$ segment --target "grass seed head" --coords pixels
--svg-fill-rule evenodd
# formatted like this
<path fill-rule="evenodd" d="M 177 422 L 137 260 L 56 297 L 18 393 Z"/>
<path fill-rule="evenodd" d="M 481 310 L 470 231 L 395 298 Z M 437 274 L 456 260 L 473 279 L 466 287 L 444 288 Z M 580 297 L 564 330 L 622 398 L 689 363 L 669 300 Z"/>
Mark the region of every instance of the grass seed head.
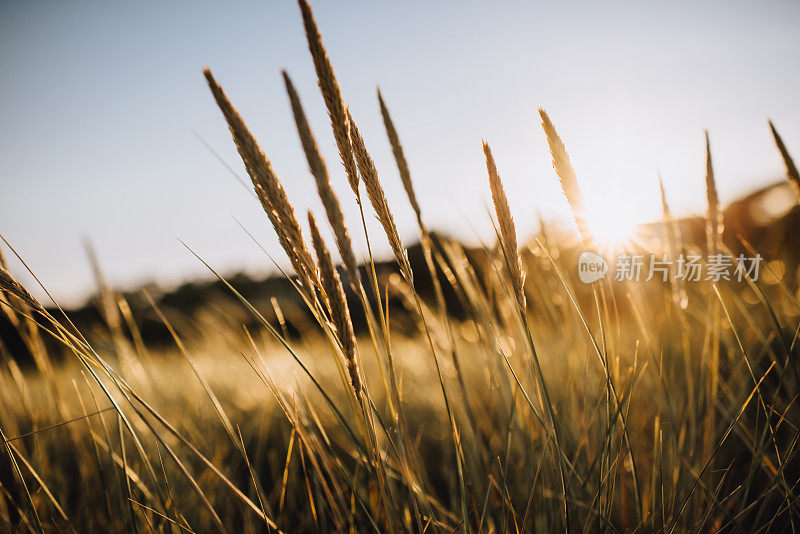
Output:
<path fill-rule="evenodd" d="M 43 310 L 43 307 L 36 298 L 31 295 L 4 267 L 0 267 L 0 291 L 3 291 L 19 299 L 32 308 L 38 310 Z"/>
<path fill-rule="evenodd" d="M 384 229 L 397 262 L 404 276 L 410 283 L 412 280 L 412 271 L 404 248 L 401 241 L 392 215 L 382 187 L 378 178 L 377 170 L 372 159 L 367 150 L 363 139 L 348 112 L 351 128 L 351 133 L 355 155 L 359 171 L 369 198 L 375 212 Z"/>
<path fill-rule="evenodd" d="M 294 210 L 280 182 L 274 172 L 271 164 L 238 112 L 233 106 L 211 73 L 210 69 L 206 68 L 204 73 L 213 96 L 227 122 L 237 149 L 251 178 L 255 191 L 277 234 L 280 242 L 291 262 L 293 267 L 303 283 L 309 297 L 313 294 L 313 287 L 320 287 L 315 263 L 305 244 L 300 226 L 294 214 Z"/>
<path fill-rule="evenodd" d="M 355 336 L 349 309 L 341 281 L 333 263 L 332 259 L 316 224 L 313 214 L 309 210 L 308 220 L 311 233 L 313 246 L 315 250 L 320 269 L 321 280 L 329 299 L 331 318 L 335 328 L 337 337 L 340 341 L 350 377 L 351 383 L 357 398 L 361 400 L 361 381 L 357 365 Z"/>
<path fill-rule="evenodd" d="M 564 145 L 547 114 L 543 109 L 539 109 L 543 128 L 546 135 L 553 162 L 553 166 L 559 179 L 564 194 L 568 202 L 585 248 L 594 248 L 595 244 L 586 217 L 586 211 L 582 195 L 578 185 L 577 178 Z"/>
<path fill-rule="evenodd" d="M 511 277 L 517 297 L 524 306 L 525 301 L 524 288 L 524 277 L 518 250 L 517 238 L 515 226 L 510 210 L 507 197 L 497 170 L 489 145 L 484 140 L 483 147 L 489 178 L 490 189 L 500 231 L 501 246 L 508 263 Z"/>
<path fill-rule="evenodd" d="M 298 0 L 303 20 L 310 53 L 311 53 L 318 79 L 319 86 L 323 96 L 330 118 L 335 140 L 345 169 L 350 186 L 357 198 L 360 198 L 357 168 L 354 158 L 350 137 L 348 114 L 330 60 L 324 47 L 312 12 L 307 0 Z"/>
<path fill-rule="evenodd" d="M 706 226 L 708 253 L 713 254 L 719 253 L 722 248 L 722 236 L 724 228 L 723 217 L 714 177 L 708 132 L 705 133 L 706 147 L 706 172 L 707 214 Z"/>
<path fill-rule="evenodd" d="M 326 215 L 335 235 L 337 247 L 351 282 L 355 286 L 358 282 L 358 271 L 357 262 L 352 247 L 352 243 L 345 222 L 343 213 L 338 198 L 332 188 L 327 168 L 319 150 L 301 103 L 300 99 L 288 74 L 284 70 L 283 75 L 297 129 L 310 171 L 316 182 L 319 196 L 325 209 Z"/>
<path fill-rule="evenodd" d="M 377 93 L 384 124 L 401 179 L 405 190 L 420 227 L 425 233 L 425 227 L 421 216 L 421 212 L 412 183 L 410 172 L 398 135 L 386 105 L 379 89 Z"/>
<path fill-rule="evenodd" d="M 772 122 L 768 121 L 773 137 L 782 157 L 787 170 L 787 177 L 799 199 L 800 199 L 800 174 L 780 135 L 778 133 Z"/>

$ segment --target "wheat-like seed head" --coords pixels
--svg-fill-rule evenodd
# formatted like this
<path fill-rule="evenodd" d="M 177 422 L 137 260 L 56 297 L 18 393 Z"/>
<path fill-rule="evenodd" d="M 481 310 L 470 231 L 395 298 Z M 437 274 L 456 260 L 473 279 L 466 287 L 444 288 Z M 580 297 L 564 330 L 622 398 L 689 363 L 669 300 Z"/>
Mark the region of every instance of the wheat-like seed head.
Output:
<path fill-rule="evenodd" d="M 313 244 L 319 265 L 321 281 L 329 298 L 329 302 L 332 321 L 336 330 L 336 334 L 341 344 L 352 386 L 357 397 L 361 402 L 361 392 L 362 386 L 357 363 L 355 337 L 348 305 L 341 281 L 332 261 L 331 256 L 319 231 L 312 213 L 308 211 L 308 218 Z"/>
<path fill-rule="evenodd" d="M 357 262 L 352 247 L 352 243 L 345 222 L 343 213 L 338 198 L 332 188 L 327 168 L 318 148 L 298 95 L 288 74 L 283 70 L 283 75 L 297 129 L 310 171 L 316 182 L 319 196 L 325 209 L 326 215 L 335 235 L 337 247 L 349 277 L 351 285 L 355 288 L 358 283 L 358 273 Z"/>
<path fill-rule="evenodd" d="M 484 140 L 483 147 L 489 178 L 490 189 L 500 231 L 501 246 L 508 263 L 511 277 L 515 292 L 523 307 L 525 302 L 524 285 L 524 276 L 519 255 L 515 225 L 509 207 L 507 198 L 489 146 Z"/>
<path fill-rule="evenodd" d="M 380 183 L 375 165 L 367 150 L 363 138 L 348 111 L 348 117 L 350 121 L 350 128 L 354 151 L 359 171 L 369 198 L 375 212 L 384 229 L 397 262 L 404 276 L 410 284 L 413 280 L 412 271 L 404 248 L 400 239 L 393 217 L 391 213 L 382 187 Z"/>
<path fill-rule="evenodd" d="M 2 248 L 0 248 L 0 268 L 7 269 L 7 264 Z M 3 291 L 0 291 L 0 304 L 4 303 L 4 298 L 5 296 Z M 12 314 L 12 322 L 15 317 L 12 310 L 6 310 L 7 312 Z M 0 305 L 0 311 L 4 311 L 4 306 Z"/>
<path fill-rule="evenodd" d="M 768 121 L 768 123 L 777 146 L 780 152 L 787 170 L 787 178 L 792 185 L 799 199 L 800 199 L 800 174 L 782 139 L 771 121 Z"/>
<path fill-rule="evenodd" d="M 569 204 L 585 248 L 594 248 L 594 240 L 587 221 L 583 198 L 577 180 L 576 174 L 572 166 L 567 152 L 563 143 L 544 109 L 539 109 L 543 128 L 546 135 L 554 166 L 564 194 Z"/>
<path fill-rule="evenodd" d="M 378 89 L 377 94 L 384 124 L 401 179 L 419 226 L 422 231 L 427 234 L 427 231 L 421 217 L 421 212 L 412 183 L 410 172 L 398 135 L 386 105 L 380 91 Z"/>
<path fill-rule="evenodd" d="M 708 209 L 707 214 L 706 227 L 708 247 L 709 254 L 718 253 L 722 248 L 722 236 L 724 228 L 723 217 L 716 187 L 710 151 L 710 145 L 708 132 L 705 133 L 706 147 L 706 186 Z"/>
<path fill-rule="evenodd" d="M 0 291 L 3 291 L 19 299 L 32 308 L 38 310 L 43 310 L 43 307 L 36 298 L 31 295 L 4 267 L 0 267 Z"/>
<path fill-rule="evenodd" d="M 214 78 L 210 70 L 206 68 L 204 73 L 212 93 L 227 122 L 238 151 L 252 180 L 255 191 L 277 234 L 280 242 L 302 282 L 307 288 L 307 296 L 312 297 L 314 287 L 320 287 L 315 263 L 305 244 L 302 233 L 289 200 L 268 159 L 241 117 Z"/>
<path fill-rule="evenodd" d="M 328 55 L 322 43 L 321 37 L 307 0 L 298 0 L 302 15 L 309 48 L 318 78 L 318 83 L 328 110 L 335 139 L 351 188 L 358 199 L 360 198 L 357 169 L 351 144 L 349 126 L 346 107 Z"/>
<path fill-rule="evenodd" d="M 0 287 L 0 314 L 4 313 L 15 327 L 19 326 L 19 318 L 18 318 L 14 308 L 19 309 L 23 309 L 24 305 L 20 300 L 20 298 L 13 295 Z M 8 270 L 7 262 L 2 248 L 0 248 L 0 269 Z"/>

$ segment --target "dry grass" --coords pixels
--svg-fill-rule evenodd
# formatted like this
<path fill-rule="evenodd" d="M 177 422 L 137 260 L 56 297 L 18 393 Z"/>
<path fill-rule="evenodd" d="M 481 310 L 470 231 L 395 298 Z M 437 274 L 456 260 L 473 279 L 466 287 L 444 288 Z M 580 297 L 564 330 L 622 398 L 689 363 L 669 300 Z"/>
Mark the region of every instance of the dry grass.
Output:
<path fill-rule="evenodd" d="M 707 249 L 710 255 L 718 253 L 722 250 L 722 238 L 724 227 L 721 208 L 716 186 L 711 156 L 710 143 L 707 131 L 705 135 L 706 147 L 706 173 L 705 177 L 707 200 L 707 238 L 708 242 Z"/>
<path fill-rule="evenodd" d="M 338 250 L 352 283 L 358 281 L 357 262 L 352 247 L 352 243 L 348 232 L 339 200 L 331 186 L 327 168 L 320 153 L 304 112 L 301 102 L 288 74 L 284 70 L 283 75 L 293 114 L 302 146 L 306 156 L 310 172 L 316 181 L 318 193 L 335 236 Z"/>
<path fill-rule="evenodd" d="M 787 178 L 792 185 L 799 198 L 800 198 L 800 175 L 791 156 L 786 148 L 782 139 L 771 121 L 767 121 L 778 149 L 786 167 L 787 173 Z"/>
<path fill-rule="evenodd" d="M 269 160 L 208 69 L 205 75 L 260 201 L 295 272 L 291 278 L 309 322 L 297 337 L 290 336 L 281 304 L 250 302 L 219 274 L 219 280 L 258 327 L 244 327 L 228 307 L 213 306 L 191 315 L 148 301 L 174 341 L 175 350 L 151 351 L 145 344 L 125 298 L 105 286 L 97 266 L 105 331 L 84 337 L 67 318 L 45 310 L 3 267 L 0 271 L 1 304 L 20 343 L 35 356 L 36 368 L 21 369 L 8 345 L 0 342 L 0 523 L 8 532 L 556 532 L 784 532 L 798 529 L 800 406 L 797 334 L 800 315 L 796 279 L 779 275 L 798 269 L 791 254 L 771 259 L 769 278 L 681 284 L 670 270 L 670 282 L 580 284 L 574 268 L 581 250 L 543 227 L 536 247 L 520 246 L 506 195 L 489 146 L 483 143 L 499 243 L 476 251 L 427 232 L 398 134 L 380 93 L 378 102 L 399 173 L 419 226 L 424 262 L 434 293 L 426 296 L 400 238 L 374 162 L 348 111 L 306 0 L 299 1 L 309 45 L 348 182 L 359 205 L 361 182 L 390 244 L 398 269 L 381 278 L 371 256 L 363 271 L 356 266 L 348 227 L 295 88 L 283 73 L 301 143 L 350 281 L 348 294 L 312 213 L 307 216 L 315 258 Z M 671 216 L 662 185 L 664 248 L 669 254 L 723 251 L 739 245 L 723 238 L 722 215 L 707 146 L 708 241 L 686 238 Z M 571 207 L 584 247 L 593 247 L 576 173 L 548 115 L 540 111 L 556 174 Z M 795 171 L 785 146 L 772 128 L 791 180 Z M 403 326 L 395 298 L 406 307 L 412 326 Z M 364 316 L 364 336 L 355 337 L 355 315 Z M 278 322 L 264 317 L 271 306 Z M 455 300 L 461 314 L 449 314 Z"/>
<path fill-rule="evenodd" d="M 208 68 L 203 71 L 212 93 L 227 122 L 236 146 L 254 186 L 255 191 L 277 234 L 280 242 L 302 282 L 307 295 L 312 301 L 314 288 L 320 287 L 315 264 L 305 244 L 301 229 L 287 196 L 270 163 L 239 114 L 234 108 Z"/>
<path fill-rule="evenodd" d="M 409 263 L 395 223 L 378 176 L 376 167 L 366 147 L 365 142 L 352 119 L 348 113 L 351 135 L 355 156 L 358 166 L 359 172 L 369 199 L 386 235 L 398 265 L 407 280 L 412 281 L 412 275 Z"/>
<path fill-rule="evenodd" d="M 393 154 L 403 185 L 412 208 L 414 212 L 419 226 L 424 229 L 420 207 L 414 189 L 408 164 L 406 160 L 400 140 L 388 109 L 380 92 L 377 92 L 380 109 L 384 124 Z"/>
<path fill-rule="evenodd" d="M 298 0 L 303 19 L 310 52 L 316 69 L 320 89 L 329 113 L 334 137 L 345 169 L 348 181 L 356 197 L 360 197 L 358 190 L 358 178 L 357 169 L 351 144 L 349 114 L 345 105 L 329 58 L 325 50 L 310 7 L 306 0 Z"/>
<path fill-rule="evenodd" d="M 361 399 L 362 390 L 361 381 L 358 368 L 356 350 L 356 341 L 349 309 L 343 287 L 328 250 L 321 236 L 311 211 L 308 215 L 309 226 L 311 230 L 313 245 L 316 252 L 323 286 L 330 299 L 330 306 L 329 311 L 335 330 L 336 336 L 341 346 L 354 392 L 357 398 Z"/>
<path fill-rule="evenodd" d="M 585 247 L 590 249 L 594 248 L 594 241 L 587 221 L 583 199 L 578 183 L 576 174 L 564 145 L 547 114 L 544 110 L 540 108 L 539 112 L 542 120 L 542 126 L 547 138 L 548 143 L 553 161 L 553 166 L 559 179 L 563 192 L 570 206 L 579 232 L 582 238 Z"/>
<path fill-rule="evenodd" d="M 4 267 L 0 267 L 0 291 L 16 298 L 32 308 L 37 309 L 42 309 L 42 307 L 38 300 L 33 297 Z"/>
<path fill-rule="evenodd" d="M 491 194 L 500 231 L 500 241 L 509 269 L 514 290 L 523 308 L 525 307 L 525 298 L 523 290 L 524 278 L 518 251 L 516 229 L 510 211 L 507 198 L 489 146 L 485 141 L 483 147 L 489 179 Z"/>

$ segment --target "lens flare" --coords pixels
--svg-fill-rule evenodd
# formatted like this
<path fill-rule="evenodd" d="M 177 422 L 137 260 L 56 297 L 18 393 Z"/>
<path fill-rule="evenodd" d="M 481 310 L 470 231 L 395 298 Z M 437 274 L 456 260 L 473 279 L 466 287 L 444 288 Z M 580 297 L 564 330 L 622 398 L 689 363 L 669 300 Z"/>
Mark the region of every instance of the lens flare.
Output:
<path fill-rule="evenodd" d="M 597 243 L 600 248 L 619 248 L 631 242 L 639 223 L 629 210 L 621 209 L 613 209 L 606 205 L 599 209 L 589 209 L 587 213 L 587 218 L 590 229 Z"/>

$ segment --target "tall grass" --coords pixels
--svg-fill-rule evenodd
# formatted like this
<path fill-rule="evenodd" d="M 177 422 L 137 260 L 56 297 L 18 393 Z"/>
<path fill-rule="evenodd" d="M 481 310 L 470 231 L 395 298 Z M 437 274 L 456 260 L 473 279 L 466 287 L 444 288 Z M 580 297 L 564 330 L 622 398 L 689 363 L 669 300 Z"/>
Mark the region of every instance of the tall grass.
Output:
<path fill-rule="evenodd" d="M 429 231 L 397 127 L 380 92 L 378 104 L 399 175 L 418 224 L 424 263 L 413 265 L 401 240 L 375 163 L 346 105 L 307 1 L 299 0 L 304 26 L 344 173 L 328 171 L 291 78 L 283 74 L 300 141 L 344 267 L 339 270 L 313 215 L 308 212 L 309 248 L 291 202 L 264 152 L 208 68 L 204 74 L 261 204 L 294 271 L 287 274 L 311 321 L 298 339 L 289 335 L 281 302 L 251 302 L 209 266 L 259 328 L 244 328 L 223 308 L 188 316 L 162 307 L 148 296 L 153 312 L 171 334 L 176 349 L 155 353 L 146 347 L 126 300 L 106 286 L 95 260 L 105 331 L 83 336 L 62 311 L 45 308 L 2 264 L 0 309 L 36 362 L 36 369 L 22 371 L 9 347 L 0 343 L 0 436 L 5 454 L 0 461 L 0 521 L 8 531 L 263 532 L 345 531 L 352 532 L 795 531 L 798 517 L 800 410 L 798 406 L 797 289 L 773 278 L 684 283 L 671 268 L 668 283 L 600 281 L 584 286 L 574 274 L 580 248 L 571 237 L 544 231 L 521 248 L 505 188 L 489 145 L 483 144 L 498 243 L 475 251 Z M 707 141 L 707 240 L 689 240 L 671 215 L 662 184 L 663 232 L 666 253 L 721 253 L 754 247 L 723 233 L 723 220 Z M 578 176 L 549 116 L 540 109 L 544 134 L 583 247 L 597 247 L 585 215 Z M 377 270 L 363 210 L 372 207 L 397 264 L 390 275 Z M 348 223 L 330 181 L 342 173 L 348 182 L 362 220 Z M 774 126 L 772 131 L 793 183 L 798 173 Z M 396 328 L 397 300 L 405 306 L 414 330 Z M 363 238 L 370 253 L 360 269 L 351 242 Z M 365 318 L 365 334 L 357 338 L 353 325 L 356 314 Z M 420 280 L 431 280 L 433 295 L 421 291 Z M 450 314 L 453 299 L 464 313 Z M 362 205 L 362 186 L 370 205 Z"/>

